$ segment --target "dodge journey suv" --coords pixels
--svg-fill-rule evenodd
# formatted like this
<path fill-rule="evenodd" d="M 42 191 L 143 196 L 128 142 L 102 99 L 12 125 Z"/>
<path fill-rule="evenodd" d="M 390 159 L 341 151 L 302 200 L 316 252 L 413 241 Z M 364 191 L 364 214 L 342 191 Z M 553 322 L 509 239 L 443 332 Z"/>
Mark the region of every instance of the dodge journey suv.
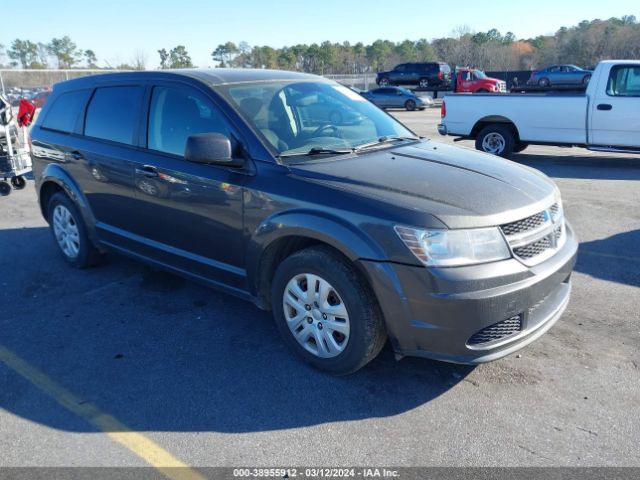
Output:
<path fill-rule="evenodd" d="M 567 305 L 577 246 L 572 229 L 565 220 L 559 191 L 552 181 L 539 172 L 487 154 L 449 146 L 422 139 L 352 90 L 324 78 L 291 72 L 217 69 L 96 75 L 57 84 L 31 132 L 32 154 L 40 207 L 63 258 L 78 269 L 93 265 L 104 250 L 118 252 L 254 302 L 259 308 L 272 310 L 277 328 L 293 351 L 315 366 L 335 374 L 351 373 L 376 357 L 388 338 L 397 357 L 411 355 L 464 363 L 480 363 L 500 358 L 534 341 L 554 324 Z M 354 121 L 333 122 L 328 115 L 319 123 L 317 103 L 336 105 Z"/>

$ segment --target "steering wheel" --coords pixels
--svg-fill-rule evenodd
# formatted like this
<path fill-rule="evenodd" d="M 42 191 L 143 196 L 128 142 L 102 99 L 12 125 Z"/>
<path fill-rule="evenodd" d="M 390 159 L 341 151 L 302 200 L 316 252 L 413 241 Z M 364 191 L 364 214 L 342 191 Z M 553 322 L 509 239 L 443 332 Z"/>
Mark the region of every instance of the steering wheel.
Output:
<path fill-rule="evenodd" d="M 331 130 L 332 134 L 331 136 L 340 137 L 339 133 L 339 129 L 334 125 L 330 124 L 325 124 L 320 126 L 311 134 L 311 138 L 312 137 L 320 136 L 324 131 L 328 131 Z"/>

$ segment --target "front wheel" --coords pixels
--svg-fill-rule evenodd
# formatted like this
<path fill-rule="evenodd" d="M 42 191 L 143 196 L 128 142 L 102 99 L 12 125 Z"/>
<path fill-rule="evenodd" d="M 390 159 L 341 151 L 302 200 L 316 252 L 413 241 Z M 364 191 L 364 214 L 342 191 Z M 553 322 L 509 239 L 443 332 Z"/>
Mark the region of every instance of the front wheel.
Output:
<path fill-rule="evenodd" d="M 541 78 L 538 83 L 540 87 L 547 87 L 551 84 L 550 83 L 549 79 L 545 78 Z"/>
<path fill-rule="evenodd" d="M 276 271 L 272 287 L 272 306 L 277 327 L 286 343 L 301 357 L 316 368 L 338 375 L 342 375 L 354 372 L 376 357 L 385 343 L 386 335 L 381 312 L 369 287 L 351 264 L 329 248 L 321 247 L 311 247 L 295 253 L 283 261 Z"/>
<path fill-rule="evenodd" d="M 475 146 L 477 150 L 503 157 L 508 157 L 513 152 L 515 143 L 515 138 L 511 129 L 506 126 L 494 124 L 495 125 L 489 125 L 482 129 L 476 138 Z"/>
<path fill-rule="evenodd" d="M 48 207 L 48 218 L 52 234 L 64 259 L 71 265 L 77 268 L 85 268 L 94 265 L 99 257 L 99 253 L 88 237 L 87 228 L 81 215 L 76 206 L 66 194 L 59 192 L 51 197 Z"/>
<path fill-rule="evenodd" d="M 585 75 L 582 80 L 582 84 L 585 86 L 587 86 L 591 78 L 591 75 Z"/>
<path fill-rule="evenodd" d="M 407 100 L 405 103 L 405 109 L 408 111 L 412 111 L 416 109 L 416 102 L 413 100 Z"/>

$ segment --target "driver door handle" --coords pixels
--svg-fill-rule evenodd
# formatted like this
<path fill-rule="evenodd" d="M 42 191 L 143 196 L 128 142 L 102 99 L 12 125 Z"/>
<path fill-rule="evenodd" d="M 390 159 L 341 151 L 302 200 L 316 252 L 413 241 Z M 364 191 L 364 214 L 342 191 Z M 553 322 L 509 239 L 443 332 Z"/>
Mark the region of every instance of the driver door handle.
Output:
<path fill-rule="evenodd" d="M 134 169 L 137 175 L 141 175 L 147 177 L 157 177 L 158 173 L 156 167 L 151 166 L 147 165 L 142 166 L 144 167 Z"/>
<path fill-rule="evenodd" d="M 603 111 L 607 111 L 612 110 L 612 105 L 610 104 L 598 104 L 597 107 L 597 109 Z"/>

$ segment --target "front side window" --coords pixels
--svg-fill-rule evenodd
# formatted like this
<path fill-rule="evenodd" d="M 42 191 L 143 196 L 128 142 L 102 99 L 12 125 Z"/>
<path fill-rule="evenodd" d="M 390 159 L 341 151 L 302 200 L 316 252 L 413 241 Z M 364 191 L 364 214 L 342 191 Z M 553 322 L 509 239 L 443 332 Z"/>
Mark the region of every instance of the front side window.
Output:
<path fill-rule="evenodd" d="M 640 66 L 630 66 L 619 65 L 611 68 L 607 85 L 607 94 L 610 96 L 636 97 L 640 97 Z"/>
<path fill-rule="evenodd" d="M 214 105 L 202 94 L 196 90 L 188 87 L 168 87 L 160 86 L 153 89 L 149 112 L 148 133 L 148 148 L 154 150 L 181 156 L 184 155 L 187 138 L 191 135 L 201 133 L 220 133 L 229 136 L 229 129 L 225 120 Z"/>
<path fill-rule="evenodd" d="M 143 92 L 143 88 L 139 86 L 116 86 L 114 87 L 103 87 L 96 89 L 87 109 L 84 132 L 86 136 L 130 145 L 134 144 L 134 134 L 138 121 Z"/>
<path fill-rule="evenodd" d="M 77 120 L 92 90 L 80 90 L 62 94 L 54 101 L 42 123 L 42 128 L 53 130 L 66 133 L 70 133 L 74 131 Z"/>
<path fill-rule="evenodd" d="M 306 81 L 285 80 L 281 81 L 236 84 L 218 87 L 218 91 L 238 110 L 256 133 L 275 150 L 281 161 L 300 161 L 300 157 L 290 160 L 282 159 L 297 156 L 304 156 L 310 151 L 321 149 L 352 149 L 378 140 L 383 137 L 414 137 L 413 133 L 364 98 L 348 88 L 337 83 L 326 81 Z M 395 95 L 403 90 L 380 88 L 372 93 Z"/>

